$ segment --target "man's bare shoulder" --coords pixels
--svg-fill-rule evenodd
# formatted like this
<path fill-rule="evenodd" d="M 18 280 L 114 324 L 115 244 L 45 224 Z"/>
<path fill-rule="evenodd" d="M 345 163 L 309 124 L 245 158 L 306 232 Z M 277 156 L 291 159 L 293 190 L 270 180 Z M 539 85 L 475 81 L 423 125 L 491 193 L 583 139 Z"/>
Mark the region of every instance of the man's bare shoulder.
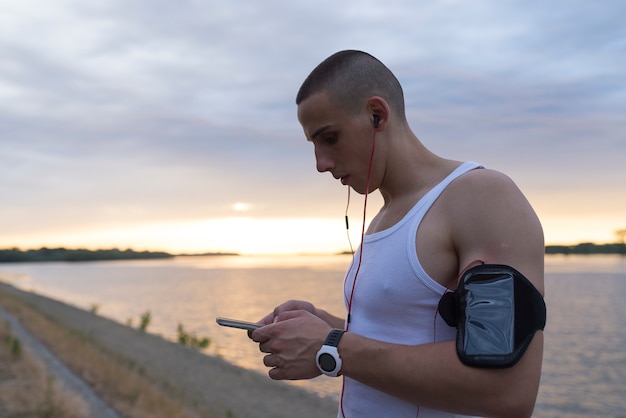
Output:
<path fill-rule="evenodd" d="M 472 170 L 459 177 L 451 184 L 451 190 L 458 191 L 485 192 L 490 192 L 497 191 L 501 192 L 509 190 L 509 191 L 517 193 L 521 193 L 521 192 L 515 183 L 508 175 L 496 170 L 485 168 L 478 168 L 473 170 Z"/>
<path fill-rule="evenodd" d="M 478 169 L 467 173 L 454 181 L 446 192 L 444 208 L 459 260 L 468 263 L 478 258 L 486 262 L 511 265 L 534 279 L 539 288 L 543 269 L 543 233 L 540 222 L 534 210 L 524 195 L 512 179 L 499 171 L 486 169 Z"/>
<path fill-rule="evenodd" d="M 515 208 L 527 210 L 534 213 L 526 197 L 514 181 L 504 173 L 490 169 L 475 169 L 461 176 L 451 183 L 445 193 L 445 206 L 454 215 L 459 215 L 459 210 L 466 214 L 473 209 L 479 212 L 475 215 L 483 216 L 493 211 L 504 210 Z"/>
<path fill-rule="evenodd" d="M 480 226 L 489 229 L 490 225 L 497 227 L 499 223 L 509 224 L 511 221 L 527 223 L 533 223 L 537 221 L 535 213 L 529 202 L 514 181 L 508 176 L 499 171 L 488 169 L 476 169 L 465 174 L 454 181 L 445 192 L 445 211 L 451 216 L 450 220 L 459 219 L 465 224 Z"/>

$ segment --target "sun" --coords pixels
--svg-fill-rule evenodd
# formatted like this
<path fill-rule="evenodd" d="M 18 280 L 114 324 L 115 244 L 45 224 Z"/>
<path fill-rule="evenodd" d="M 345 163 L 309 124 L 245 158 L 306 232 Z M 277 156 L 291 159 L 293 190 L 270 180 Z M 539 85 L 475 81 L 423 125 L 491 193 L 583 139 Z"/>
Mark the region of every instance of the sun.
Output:
<path fill-rule="evenodd" d="M 251 205 L 247 203 L 243 202 L 237 202 L 232 205 L 232 210 L 234 210 L 236 212 L 246 212 L 250 210 L 251 209 Z"/>

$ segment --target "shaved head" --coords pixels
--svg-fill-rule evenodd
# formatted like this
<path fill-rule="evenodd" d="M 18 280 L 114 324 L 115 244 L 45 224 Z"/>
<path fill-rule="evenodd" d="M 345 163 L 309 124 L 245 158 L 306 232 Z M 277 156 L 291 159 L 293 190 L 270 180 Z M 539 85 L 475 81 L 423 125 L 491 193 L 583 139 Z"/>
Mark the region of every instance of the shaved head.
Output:
<path fill-rule="evenodd" d="M 403 90 L 400 83 L 390 70 L 376 58 L 364 52 L 352 50 L 336 52 L 317 66 L 305 80 L 297 94 L 296 103 L 298 105 L 314 94 L 323 92 L 327 94 L 333 104 L 350 114 L 355 114 L 364 109 L 368 99 L 373 96 L 383 97 L 398 118 L 405 119 Z"/>

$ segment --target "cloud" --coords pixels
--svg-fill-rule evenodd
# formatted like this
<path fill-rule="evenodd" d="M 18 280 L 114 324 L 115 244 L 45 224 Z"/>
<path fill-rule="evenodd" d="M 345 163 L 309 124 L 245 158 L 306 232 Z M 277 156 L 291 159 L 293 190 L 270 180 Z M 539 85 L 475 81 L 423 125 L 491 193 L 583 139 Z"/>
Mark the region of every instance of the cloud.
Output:
<path fill-rule="evenodd" d="M 624 203 L 613 191 L 624 189 L 626 87 L 623 82 L 626 54 L 625 3 L 616 1 L 590 3 L 558 1 L 549 3 L 440 1 L 424 4 L 408 1 L 341 3 L 326 1 L 308 4 L 274 0 L 263 2 L 123 2 L 87 3 L 70 0 L 56 2 L 0 0 L 0 181 L 0 231 L 9 234 L 166 220 L 228 217 L 235 201 L 250 204 L 249 217 L 341 217 L 346 191 L 330 178 L 316 173 L 312 152 L 296 122 L 294 96 L 303 78 L 325 57 L 343 48 L 363 49 L 376 55 L 398 75 L 404 87 L 410 121 L 418 136 L 435 151 L 450 158 L 478 160 L 512 175 L 530 196 L 540 196 L 546 208 L 554 206 L 555 191 L 568 196 L 582 188 L 607 190 L 591 210 L 602 211 L 602 205 L 618 206 Z"/>

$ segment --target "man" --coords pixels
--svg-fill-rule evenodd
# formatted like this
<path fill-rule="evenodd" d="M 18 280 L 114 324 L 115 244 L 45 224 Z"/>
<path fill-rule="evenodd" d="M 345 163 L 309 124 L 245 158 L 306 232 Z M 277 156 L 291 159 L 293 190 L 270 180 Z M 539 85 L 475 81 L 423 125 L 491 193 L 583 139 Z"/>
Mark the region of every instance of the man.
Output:
<path fill-rule="evenodd" d="M 522 358 L 514 366 L 494 369 L 468 366 L 461 362 L 454 343 L 456 329 L 445 324 L 438 313 L 438 301 L 448 289 L 456 289 L 458 277 L 466 268 L 483 263 L 510 266 L 520 272 L 542 293 L 544 243 L 540 222 L 522 193 L 507 176 L 474 163 L 463 163 L 442 158 L 429 151 L 412 132 L 405 115 L 403 91 L 395 76 L 378 59 L 360 51 L 342 51 L 326 59 L 308 76 L 297 95 L 298 117 L 308 141 L 313 143 L 318 171 L 329 173 L 362 195 L 379 190 L 385 203 L 370 224 L 345 280 L 347 319 L 336 317 L 304 301 L 286 301 L 260 321 L 264 326 L 251 333 L 251 338 L 259 344 L 271 379 L 309 379 L 324 373 L 344 376 L 339 417 L 420 417 L 466 415 L 514 417 L 532 415 L 540 379 L 543 345 L 543 332 L 536 332 Z M 322 354 L 321 346 L 331 350 Z"/>

